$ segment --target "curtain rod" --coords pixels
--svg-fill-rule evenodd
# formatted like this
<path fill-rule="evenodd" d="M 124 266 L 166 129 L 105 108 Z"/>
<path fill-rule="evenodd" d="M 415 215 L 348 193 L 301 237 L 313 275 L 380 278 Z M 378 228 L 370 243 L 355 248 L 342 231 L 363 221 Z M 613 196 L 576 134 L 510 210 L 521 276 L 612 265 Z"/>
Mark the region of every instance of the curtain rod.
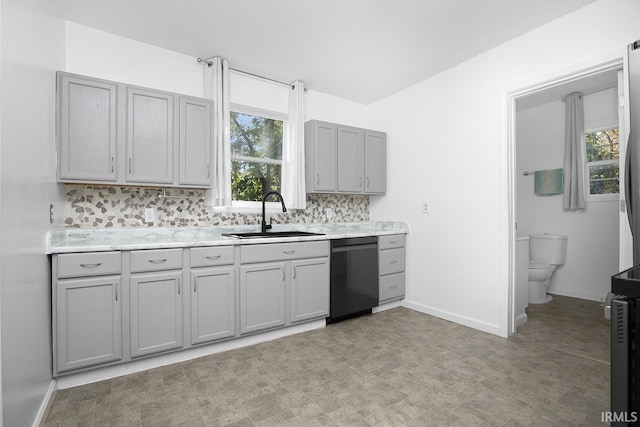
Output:
<path fill-rule="evenodd" d="M 295 86 L 291 83 L 286 83 L 281 81 L 266 77 L 262 76 L 256 74 L 230 67 L 229 69 L 236 72 L 269 81 L 286 86 L 292 88 Z M 206 59 L 204 60 L 198 57 L 196 62 L 200 63 L 207 64 L 208 68 L 213 66 L 213 61 Z M 308 92 L 308 88 L 304 87 L 304 92 Z"/>
<path fill-rule="evenodd" d="M 615 88 L 617 88 L 617 85 L 614 85 L 603 88 L 597 89 L 582 93 L 582 96 L 590 95 L 595 93 L 610 89 Z M 560 101 L 564 103 L 565 101 L 566 95 L 564 99 L 563 97 Z"/>

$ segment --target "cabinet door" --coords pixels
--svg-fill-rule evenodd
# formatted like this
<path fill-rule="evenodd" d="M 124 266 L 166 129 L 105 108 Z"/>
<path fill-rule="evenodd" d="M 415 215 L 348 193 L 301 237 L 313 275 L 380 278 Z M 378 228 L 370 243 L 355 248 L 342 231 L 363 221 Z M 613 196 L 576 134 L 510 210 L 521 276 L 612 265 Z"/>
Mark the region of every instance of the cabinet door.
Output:
<path fill-rule="evenodd" d="M 183 343 L 182 330 L 182 285 L 181 281 L 182 271 L 174 272 L 135 275 L 130 278 L 131 357 L 136 357 L 182 347 Z"/>
<path fill-rule="evenodd" d="M 179 145 L 180 149 L 179 185 L 211 186 L 212 140 L 212 117 L 213 103 L 207 100 L 185 97 L 180 97 L 180 120 L 179 124 L 180 130 Z"/>
<path fill-rule="evenodd" d="M 274 262 L 241 267 L 240 294 L 241 334 L 249 333 L 284 325 L 286 312 L 285 306 L 286 296 L 285 291 L 286 275 L 284 262 Z"/>
<path fill-rule="evenodd" d="M 290 322 L 292 323 L 317 318 L 323 318 L 329 316 L 329 292 L 330 286 L 329 261 L 326 257 L 321 259 L 312 259 L 292 261 L 291 264 L 292 273 L 291 282 L 291 301 Z"/>
<path fill-rule="evenodd" d="M 365 184 L 364 192 L 370 194 L 384 194 L 386 191 L 386 134 L 380 132 L 370 131 L 364 131 L 364 145 L 365 149 L 364 154 Z"/>
<path fill-rule="evenodd" d="M 309 170 L 312 173 L 307 174 L 307 188 L 309 192 L 335 192 L 337 188 L 337 125 L 330 123 L 312 121 L 305 125 L 305 140 L 308 141 L 306 157 Z"/>
<path fill-rule="evenodd" d="M 102 81 L 58 74 L 58 130 L 59 134 L 58 161 L 60 180 L 97 181 L 116 181 L 116 107 L 117 85 Z"/>
<path fill-rule="evenodd" d="M 234 336 L 236 332 L 236 276 L 234 267 L 221 267 L 191 271 L 191 334 L 191 344 L 197 344 Z"/>
<path fill-rule="evenodd" d="M 338 126 L 337 162 L 338 166 L 338 191 L 350 193 L 362 193 L 364 188 L 363 171 L 363 155 L 364 149 L 363 134 L 363 130 L 344 126 Z"/>
<path fill-rule="evenodd" d="M 61 372 L 102 363 L 121 360 L 122 356 L 121 347 L 121 305 L 120 282 L 119 276 L 96 278 L 83 278 L 68 280 L 61 280 L 56 283 L 55 332 L 56 362 L 57 372 Z"/>
<path fill-rule="evenodd" d="M 126 91 L 127 95 L 126 143 L 127 147 L 126 182 L 161 183 L 169 184 L 173 183 L 174 116 L 174 96 L 170 94 L 128 87 Z"/>

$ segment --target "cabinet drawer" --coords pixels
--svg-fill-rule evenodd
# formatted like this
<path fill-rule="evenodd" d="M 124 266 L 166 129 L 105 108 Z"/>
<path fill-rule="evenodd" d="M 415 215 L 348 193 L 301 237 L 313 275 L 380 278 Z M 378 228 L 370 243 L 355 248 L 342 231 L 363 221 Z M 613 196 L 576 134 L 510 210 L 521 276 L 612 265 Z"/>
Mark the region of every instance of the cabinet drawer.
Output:
<path fill-rule="evenodd" d="M 190 267 L 198 267 L 222 265 L 233 264 L 234 262 L 234 246 L 224 246 L 222 247 L 214 247 L 192 248 L 190 250 L 191 256 Z"/>
<path fill-rule="evenodd" d="M 405 268 L 405 248 L 399 248 L 397 249 L 391 249 L 379 251 L 379 274 L 384 275 L 396 273 L 403 272 Z"/>
<path fill-rule="evenodd" d="M 93 253 L 85 253 L 63 254 L 57 255 L 57 278 L 78 277 L 113 274 L 121 274 L 121 252 L 95 252 Z"/>
<path fill-rule="evenodd" d="M 400 299 L 404 297 L 405 291 L 405 273 L 399 273 L 397 274 L 393 274 L 386 276 L 380 278 L 379 300 L 380 302 L 395 299 Z"/>
<path fill-rule="evenodd" d="M 328 257 L 329 255 L 329 241 L 318 241 L 316 242 L 300 242 L 286 243 L 264 244 L 241 246 L 241 264 L 251 263 L 277 261 L 294 259 Z"/>
<path fill-rule="evenodd" d="M 131 273 L 139 272 L 158 271 L 164 270 L 182 269 L 182 249 L 163 249 L 161 250 L 154 250 L 132 251 L 131 254 Z"/>
<path fill-rule="evenodd" d="M 379 236 L 378 241 L 378 248 L 381 250 L 387 249 L 405 247 L 405 234 L 400 234 L 398 235 L 391 235 Z"/>

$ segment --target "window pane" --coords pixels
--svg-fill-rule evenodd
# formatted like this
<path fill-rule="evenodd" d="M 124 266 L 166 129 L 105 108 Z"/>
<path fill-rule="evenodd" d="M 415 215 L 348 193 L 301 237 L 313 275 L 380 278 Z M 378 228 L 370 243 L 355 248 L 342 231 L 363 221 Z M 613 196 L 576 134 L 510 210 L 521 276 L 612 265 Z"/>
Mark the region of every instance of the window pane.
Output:
<path fill-rule="evenodd" d="M 242 113 L 230 112 L 230 123 L 231 127 L 230 131 L 231 151 L 232 155 L 238 155 L 259 158 L 282 159 L 283 123 L 282 121 Z"/>
<path fill-rule="evenodd" d="M 607 164 L 603 165 L 589 166 L 589 176 L 590 194 L 606 194 L 619 193 L 619 166 L 616 164 Z"/>
<path fill-rule="evenodd" d="M 264 194 L 270 190 L 280 191 L 281 173 L 281 165 L 276 165 L 232 160 L 232 200 L 243 201 L 261 201 Z"/>
<path fill-rule="evenodd" d="M 591 162 L 605 160 L 619 159 L 619 132 L 618 127 L 614 129 L 585 134 L 586 149 L 587 155 L 587 162 Z"/>

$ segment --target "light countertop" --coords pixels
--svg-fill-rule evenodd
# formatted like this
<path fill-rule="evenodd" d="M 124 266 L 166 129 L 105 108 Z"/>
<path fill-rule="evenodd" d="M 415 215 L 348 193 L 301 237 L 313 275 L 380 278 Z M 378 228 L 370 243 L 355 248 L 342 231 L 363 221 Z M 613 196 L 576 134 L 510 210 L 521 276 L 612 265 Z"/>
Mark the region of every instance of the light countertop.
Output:
<path fill-rule="evenodd" d="M 368 222 L 318 224 L 274 224 L 272 231 L 296 230 L 324 234 L 314 236 L 241 239 L 221 235 L 225 233 L 261 231 L 259 226 L 228 226 L 194 227 L 88 229 L 75 228 L 62 228 L 48 232 L 47 245 L 47 254 L 124 250 L 154 249 L 188 247 L 231 245 L 263 244 L 268 243 L 323 240 L 409 233 L 409 229 L 406 223 L 398 221 L 372 221 Z"/>

